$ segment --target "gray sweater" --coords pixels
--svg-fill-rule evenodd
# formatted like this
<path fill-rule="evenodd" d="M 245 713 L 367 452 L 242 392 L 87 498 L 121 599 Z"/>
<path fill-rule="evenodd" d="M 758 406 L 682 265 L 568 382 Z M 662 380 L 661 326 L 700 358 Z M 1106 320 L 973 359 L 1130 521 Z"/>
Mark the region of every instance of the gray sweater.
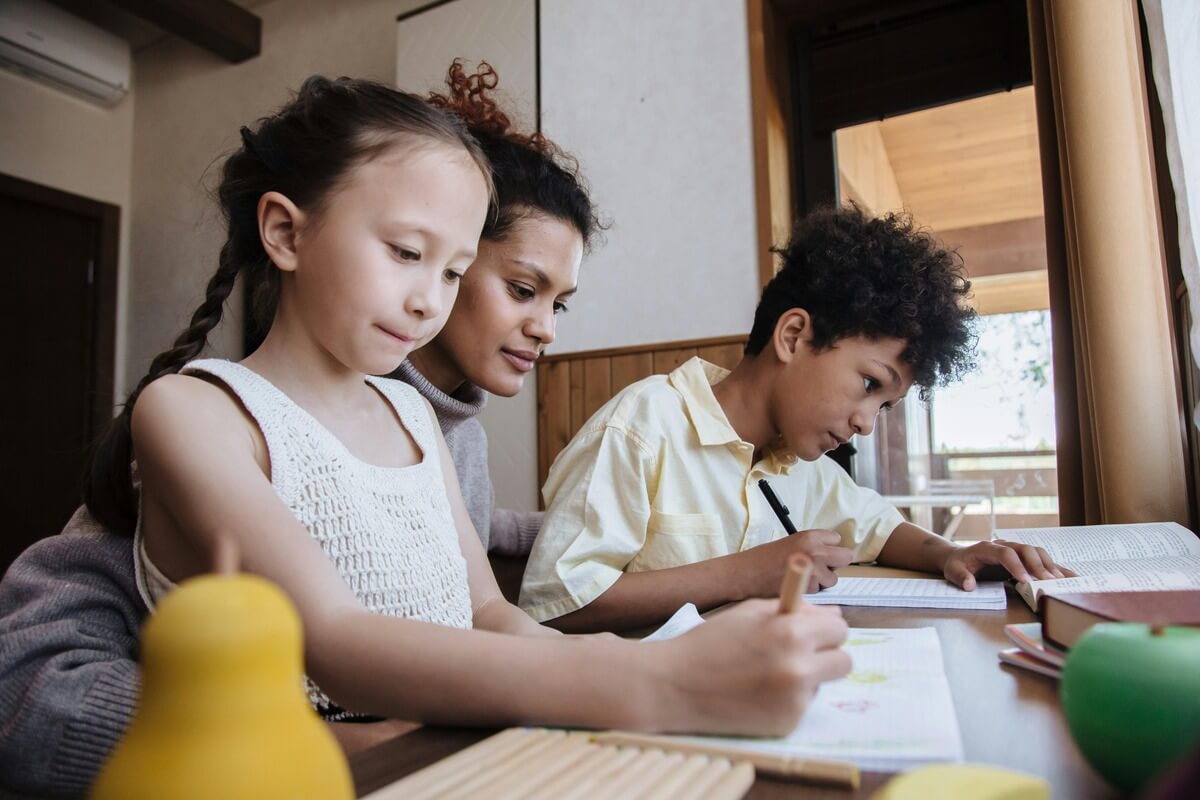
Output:
<path fill-rule="evenodd" d="M 138 632 L 148 610 L 138 594 L 134 575 L 132 539 L 108 534 L 81 508 L 62 533 L 36 543 L 15 560 L 0 583 L 0 798 L 14 792 L 42 797 L 75 797 L 85 795 L 98 770 L 132 719 L 139 687 Z M 406 362 L 393 376 L 413 385 L 434 407 L 454 462 L 466 506 L 485 547 L 505 555 L 528 554 L 540 526 L 542 514 L 494 510 L 492 489 L 487 470 L 487 442 L 476 416 L 485 404 L 486 393 L 470 385 L 455 398 L 443 394 Z"/>
<path fill-rule="evenodd" d="M 494 508 L 494 494 L 488 467 L 488 447 L 486 434 L 477 417 L 486 404 L 487 393 L 472 384 L 466 384 L 451 397 L 434 386 L 407 360 L 391 376 L 411 385 L 430 402 L 435 412 L 454 463 L 465 505 L 485 549 L 501 555 L 511 556 L 528 555 L 540 528 L 544 512 L 520 512 Z"/>
<path fill-rule="evenodd" d="M 85 794 L 101 764 L 126 728 L 134 710 L 139 687 L 138 632 L 147 610 L 137 591 L 133 566 L 131 539 L 108 534 L 87 516 L 77 512 L 65 533 L 36 542 L 11 565 L 0 584 L 0 796 L 4 790 L 48 797 L 71 797 Z"/>

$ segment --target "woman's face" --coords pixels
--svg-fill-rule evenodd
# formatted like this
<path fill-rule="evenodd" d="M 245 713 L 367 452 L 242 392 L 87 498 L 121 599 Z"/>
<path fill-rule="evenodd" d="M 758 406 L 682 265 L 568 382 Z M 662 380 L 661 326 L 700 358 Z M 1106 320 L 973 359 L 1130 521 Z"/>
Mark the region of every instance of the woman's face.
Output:
<path fill-rule="evenodd" d="M 459 296 L 443 329 L 431 343 L 412 355 L 416 366 L 439 389 L 451 393 L 466 380 L 495 395 L 516 396 L 541 353 L 554 340 L 557 318 L 575 291 L 584 245 L 578 229 L 563 220 L 532 214 L 516 222 L 501 241 L 480 240 L 478 256 L 461 281 Z"/>

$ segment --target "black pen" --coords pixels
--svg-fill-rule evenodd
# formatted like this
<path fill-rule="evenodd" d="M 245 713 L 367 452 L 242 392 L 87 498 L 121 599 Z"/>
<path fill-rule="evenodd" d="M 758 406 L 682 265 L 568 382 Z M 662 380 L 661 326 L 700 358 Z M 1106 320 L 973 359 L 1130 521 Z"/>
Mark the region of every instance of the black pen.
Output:
<path fill-rule="evenodd" d="M 771 508 L 782 524 L 787 534 L 790 535 L 796 533 L 797 531 L 789 516 L 789 510 L 782 503 L 773 491 L 766 479 L 759 479 L 758 485 Z"/>

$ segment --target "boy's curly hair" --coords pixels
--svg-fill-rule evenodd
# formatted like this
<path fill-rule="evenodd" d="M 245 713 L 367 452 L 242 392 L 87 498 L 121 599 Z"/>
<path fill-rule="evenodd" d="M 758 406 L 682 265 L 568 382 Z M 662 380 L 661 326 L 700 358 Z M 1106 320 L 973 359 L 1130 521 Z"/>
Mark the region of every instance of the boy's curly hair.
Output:
<path fill-rule="evenodd" d="M 975 334 L 972 323 L 977 313 L 965 303 L 970 291 L 961 256 L 940 246 L 928 233 L 917 228 L 908 214 L 890 214 L 877 218 L 868 217 L 857 205 L 817 208 L 798 222 L 788 245 L 773 251 L 782 256 L 783 266 L 764 289 L 746 347 L 746 355 L 757 355 L 769 341 L 780 317 L 790 309 L 803 308 L 811 315 L 813 335 L 811 346 L 818 351 L 830 348 L 843 338 L 861 336 L 871 339 L 896 338 L 908 342 L 901 359 L 910 366 L 923 400 L 931 388 L 954 381 L 974 367 Z"/>

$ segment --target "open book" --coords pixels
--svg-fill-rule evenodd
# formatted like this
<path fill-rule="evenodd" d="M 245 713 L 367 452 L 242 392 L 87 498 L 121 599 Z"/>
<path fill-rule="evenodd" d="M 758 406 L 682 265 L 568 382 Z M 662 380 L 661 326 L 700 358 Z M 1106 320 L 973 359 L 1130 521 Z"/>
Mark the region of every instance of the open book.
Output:
<path fill-rule="evenodd" d="M 1174 522 L 1028 529 L 998 530 L 996 538 L 1043 547 L 1059 563 L 1075 571 L 1079 577 L 1018 583 L 1016 589 L 1021 596 L 1036 612 L 1041 594 L 1062 594 L 1076 592 L 1152 591 L 1193 589 L 1200 590 L 1200 537 Z"/>

